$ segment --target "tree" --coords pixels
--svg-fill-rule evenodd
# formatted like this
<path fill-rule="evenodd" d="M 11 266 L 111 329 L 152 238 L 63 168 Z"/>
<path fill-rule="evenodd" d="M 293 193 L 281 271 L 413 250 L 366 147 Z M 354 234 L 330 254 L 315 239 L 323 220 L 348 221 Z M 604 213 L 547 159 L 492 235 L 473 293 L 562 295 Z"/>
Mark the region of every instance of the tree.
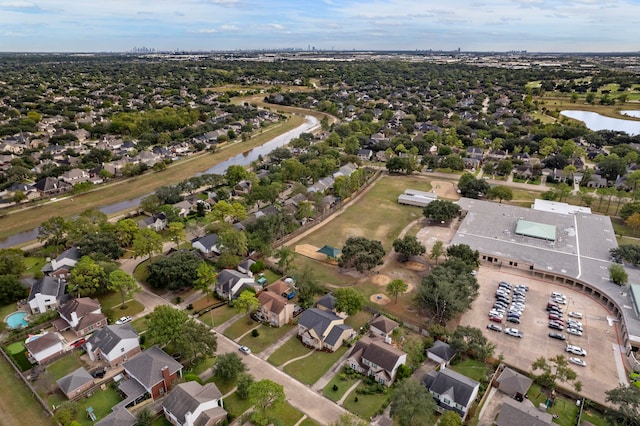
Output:
<path fill-rule="evenodd" d="M 145 407 L 144 409 L 140 410 L 136 418 L 136 421 L 135 426 L 151 426 L 153 422 L 154 418 L 154 415 L 150 412 L 148 408 Z"/>
<path fill-rule="evenodd" d="M 28 290 L 16 275 L 10 275 L 0 274 L 0 305 L 6 305 L 17 301 L 24 298 L 28 295 Z"/>
<path fill-rule="evenodd" d="M 313 304 L 314 300 L 314 296 L 325 293 L 325 288 L 318 277 L 315 271 L 310 266 L 305 266 L 300 272 L 295 275 L 296 290 L 298 295 L 298 302 L 302 307 L 307 308 Z"/>
<path fill-rule="evenodd" d="M 210 356 L 214 354 L 217 347 L 217 342 L 216 337 L 206 325 L 196 322 L 188 316 L 186 312 L 166 305 L 162 305 L 156 307 L 152 313 L 147 317 L 148 331 L 149 338 L 153 340 L 161 346 L 172 344 L 175 351 L 180 352 L 185 359 L 189 359 L 197 355 Z"/>
<path fill-rule="evenodd" d="M 121 309 L 126 309 L 125 300 L 133 297 L 134 293 L 139 292 L 141 289 L 133 277 L 120 269 L 117 269 L 109 274 L 109 283 L 107 288 L 112 291 L 119 291 L 121 295 L 122 301 Z"/>
<path fill-rule="evenodd" d="M 437 240 L 432 247 L 429 258 L 435 260 L 436 265 L 438 264 L 438 260 L 440 256 L 441 256 L 445 253 L 443 241 Z"/>
<path fill-rule="evenodd" d="M 460 416 L 455 412 L 450 410 L 446 410 L 440 417 L 438 424 L 440 426 L 462 426 L 462 420 Z"/>
<path fill-rule="evenodd" d="M 252 405 L 253 405 L 257 408 L 260 415 L 264 418 L 265 414 L 267 408 L 276 406 L 285 401 L 285 395 L 283 386 L 268 379 L 264 379 L 251 385 L 249 389 L 249 399 Z"/>
<path fill-rule="evenodd" d="M 634 266 L 640 265 L 640 245 L 632 244 L 623 244 L 614 249 L 610 249 L 610 254 L 613 259 L 618 263 L 622 263 L 622 261 L 632 264 Z"/>
<path fill-rule="evenodd" d="M 274 254 L 278 262 L 278 267 L 286 274 L 288 270 L 295 257 L 295 251 L 290 247 L 286 246 L 282 246 L 281 248 L 277 250 Z"/>
<path fill-rule="evenodd" d="M 492 188 L 487 192 L 487 199 L 499 199 L 500 204 L 504 200 L 509 201 L 513 199 L 513 192 L 511 188 L 504 186 L 496 186 Z"/>
<path fill-rule="evenodd" d="M 146 256 L 150 259 L 153 254 L 161 251 L 163 246 L 161 236 L 153 230 L 148 228 L 140 229 L 135 235 L 132 246 L 133 252 L 135 258 Z"/>
<path fill-rule="evenodd" d="M 436 407 L 435 401 L 429 391 L 421 384 L 410 378 L 399 383 L 393 392 L 391 399 L 391 409 L 390 413 L 393 418 L 401 426 L 418 426 L 430 424 L 434 424 L 433 417 Z"/>
<path fill-rule="evenodd" d="M 410 236 L 408 235 L 401 239 L 400 238 L 393 241 L 393 249 L 397 252 L 402 255 L 403 259 L 408 260 L 412 256 L 418 256 L 424 254 L 426 250 L 425 246 L 414 236 Z"/>
<path fill-rule="evenodd" d="M 627 165 L 624 159 L 615 154 L 612 154 L 602 158 L 597 164 L 600 171 L 604 177 L 608 180 L 616 180 L 619 176 L 623 176 L 625 174 Z"/>
<path fill-rule="evenodd" d="M 620 210 L 620 217 L 626 220 L 627 219 L 632 215 L 635 213 L 640 213 L 640 202 L 635 201 L 625 204 Z"/>
<path fill-rule="evenodd" d="M 346 241 L 343 247 L 341 256 L 338 263 L 341 268 L 350 268 L 355 267 L 358 272 L 369 270 L 382 263 L 385 253 L 384 249 L 380 241 L 369 240 L 363 237 L 349 237 Z"/>
<path fill-rule="evenodd" d="M 121 247 L 129 247 L 132 245 L 135 235 L 139 228 L 135 221 L 131 219 L 127 218 L 128 219 L 122 219 L 116 222 L 114 226 L 115 232 Z"/>
<path fill-rule="evenodd" d="M 75 243 L 79 248 L 79 252 L 81 256 L 90 256 L 95 259 L 106 260 L 115 260 L 120 258 L 124 253 L 114 227 L 110 225 L 105 225 L 102 229 L 97 232 L 86 233 Z"/>
<path fill-rule="evenodd" d="M 564 355 L 558 355 L 546 359 L 542 357 L 537 358 L 532 365 L 532 371 L 534 372 L 540 370 L 541 374 L 535 376 L 534 380 L 541 386 L 551 390 L 555 389 L 559 380 L 562 383 L 570 382 L 576 380 L 577 374 L 569 366 L 568 361 Z"/>
<path fill-rule="evenodd" d="M 203 260 L 198 266 L 196 272 L 197 278 L 194 284 L 194 289 L 199 290 L 206 294 L 208 302 L 209 296 L 211 292 L 211 285 L 215 283 L 216 281 L 217 274 L 212 266 Z"/>
<path fill-rule="evenodd" d="M 108 285 L 108 281 L 106 273 L 103 267 L 97 263 L 91 258 L 87 256 L 83 256 L 76 264 L 70 273 L 69 283 L 71 284 L 72 291 L 77 293 L 80 296 L 90 296 L 96 294 L 100 289 L 104 289 Z"/>
<path fill-rule="evenodd" d="M 233 352 L 219 355 L 216 361 L 214 372 L 216 376 L 225 382 L 232 382 L 236 380 L 240 374 L 246 371 L 246 367 L 243 361 L 237 353 Z"/>
<path fill-rule="evenodd" d="M 624 385 L 620 385 L 613 389 L 606 391 L 606 401 L 611 403 L 617 407 L 616 411 L 613 414 L 615 424 L 619 425 L 638 426 L 640 423 L 640 388 L 634 385 L 628 386 Z"/>
<path fill-rule="evenodd" d="M 415 299 L 417 303 L 421 308 L 430 312 L 436 322 L 444 325 L 448 320 L 469 309 L 473 300 L 477 297 L 478 291 L 478 284 L 475 278 L 465 268 L 456 268 L 448 262 L 442 265 L 438 265 L 432 269 L 431 273 L 422 279 L 421 283 L 418 287 Z"/>
<path fill-rule="evenodd" d="M 631 228 L 635 231 L 637 231 L 640 227 L 640 213 L 634 213 L 626 219 L 625 224 Z"/>
<path fill-rule="evenodd" d="M 19 277 L 26 269 L 25 261 L 24 260 L 25 254 L 22 250 L 13 248 L 9 248 L 5 249 L 0 249 L 0 276 L 7 275 L 13 275 Z"/>
<path fill-rule="evenodd" d="M 227 225 L 227 228 L 218 234 L 218 241 L 221 248 L 221 252 L 228 253 L 238 256 L 245 256 L 248 249 L 248 243 L 246 234 L 242 231 Z"/>
<path fill-rule="evenodd" d="M 628 283 L 628 275 L 623 266 L 619 264 L 611 264 L 609 267 L 610 277 L 611 281 L 618 285 L 622 287 Z"/>
<path fill-rule="evenodd" d="M 238 165 L 232 165 L 227 168 L 224 176 L 227 182 L 230 187 L 234 187 L 238 183 L 243 180 L 249 179 L 249 171 L 245 167 Z"/>
<path fill-rule="evenodd" d="M 458 188 L 462 196 L 469 198 L 477 199 L 481 197 L 489 191 L 490 187 L 488 183 L 483 179 L 476 179 L 474 175 L 470 173 L 467 172 L 463 173 L 458 182 Z"/>
<path fill-rule="evenodd" d="M 185 226 L 183 222 L 170 222 L 168 225 L 167 234 L 170 240 L 178 247 L 180 246 L 181 242 L 186 240 L 186 235 Z"/>
<path fill-rule="evenodd" d="M 192 287 L 197 278 L 197 269 L 201 262 L 201 258 L 192 252 L 186 251 L 179 251 L 173 253 L 168 256 L 162 256 L 156 260 L 147 267 L 148 274 L 147 278 L 147 282 L 156 288 L 167 288 L 171 290 L 179 290 Z"/>
<path fill-rule="evenodd" d="M 38 240 L 45 243 L 47 245 L 51 245 L 55 247 L 55 255 L 59 255 L 59 246 L 65 242 L 66 236 L 70 228 L 70 223 L 60 216 L 55 216 L 41 223 L 38 229 Z"/>
<path fill-rule="evenodd" d="M 495 345 L 488 341 L 479 328 L 468 326 L 458 326 L 451 337 L 450 342 L 451 346 L 460 354 L 465 354 L 480 361 L 484 361 L 488 358 L 492 356 L 495 349 Z"/>
<path fill-rule="evenodd" d="M 447 200 L 435 200 L 427 204 L 423 209 L 423 215 L 428 219 L 443 223 L 452 219 L 460 214 L 461 209 L 459 205 Z"/>
<path fill-rule="evenodd" d="M 336 311 L 340 312 L 344 312 L 348 315 L 353 315 L 360 311 L 364 305 L 365 301 L 364 297 L 354 289 L 349 287 L 339 288 L 333 291 L 333 294 L 336 300 L 335 307 Z"/>
<path fill-rule="evenodd" d="M 237 388 L 236 392 L 239 398 L 246 401 L 249 397 L 249 390 L 252 384 L 255 383 L 255 378 L 250 374 L 246 372 L 241 372 L 237 377 Z"/>
<path fill-rule="evenodd" d="M 386 286 L 386 291 L 388 295 L 395 298 L 395 302 L 397 305 L 397 299 L 399 294 L 402 294 L 406 292 L 408 288 L 408 286 L 403 280 L 399 279 L 394 279 Z"/>
<path fill-rule="evenodd" d="M 455 258 L 460 260 L 466 264 L 472 269 L 478 267 L 480 263 L 479 260 L 479 251 L 471 249 L 470 245 L 464 244 L 456 244 L 448 247 L 446 251 L 448 258 Z"/>
<path fill-rule="evenodd" d="M 248 290 L 243 290 L 240 294 L 238 298 L 233 302 L 233 306 L 235 310 L 239 313 L 247 315 L 248 322 L 251 323 L 250 313 L 256 310 L 261 305 L 253 292 Z"/>
<path fill-rule="evenodd" d="M 336 423 L 333 423 L 329 426 L 368 426 L 369 423 L 350 413 L 346 412 L 341 415 Z"/>

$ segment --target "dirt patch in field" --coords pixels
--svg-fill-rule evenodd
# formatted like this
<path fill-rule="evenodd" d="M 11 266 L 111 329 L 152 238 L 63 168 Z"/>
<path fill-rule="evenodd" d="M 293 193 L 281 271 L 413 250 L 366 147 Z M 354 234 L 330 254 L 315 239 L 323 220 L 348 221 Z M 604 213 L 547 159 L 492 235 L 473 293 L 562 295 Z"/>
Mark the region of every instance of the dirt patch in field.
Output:
<path fill-rule="evenodd" d="M 386 275 L 382 274 L 378 274 L 373 276 L 372 275 L 371 281 L 376 284 L 382 286 L 386 285 L 392 280 Z"/>
<path fill-rule="evenodd" d="M 304 244 L 300 245 L 295 245 L 295 252 L 312 259 L 332 265 L 337 265 L 337 261 L 334 259 L 328 257 L 324 254 L 318 252 L 319 248 L 315 246 L 308 244 Z"/>
<path fill-rule="evenodd" d="M 460 198 L 460 196 L 457 192 L 452 182 L 435 180 L 431 182 L 432 190 L 437 194 L 439 198 L 455 199 L 456 200 Z"/>
<path fill-rule="evenodd" d="M 424 271 L 428 269 L 428 265 L 418 262 L 410 261 L 408 261 L 404 263 L 404 267 L 411 270 L 418 271 Z"/>
<path fill-rule="evenodd" d="M 377 293 L 379 294 L 373 294 L 370 298 L 371 301 L 380 305 L 386 305 L 390 303 L 391 299 L 385 295 L 381 294 Z"/>

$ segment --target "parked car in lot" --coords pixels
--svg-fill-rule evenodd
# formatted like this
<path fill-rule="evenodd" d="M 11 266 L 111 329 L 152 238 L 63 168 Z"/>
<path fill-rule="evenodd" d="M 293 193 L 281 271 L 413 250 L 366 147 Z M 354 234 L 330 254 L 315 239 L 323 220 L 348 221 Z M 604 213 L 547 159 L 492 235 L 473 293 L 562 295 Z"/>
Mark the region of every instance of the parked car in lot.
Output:
<path fill-rule="evenodd" d="M 566 299 L 562 298 L 554 298 L 553 300 L 557 303 L 562 305 L 566 305 L 567 303 Z"/>
<path fill-rule="evenodd" d="M 567 319 L 567 325 L 570 329 L 571 328 L 578 330 L 582 332 L 583 330 L 582 324 L 581 322 L 569 319 L 568 321 Z"/>
<path fill-rule="evenodd" d="M 565 351 L 573 354 L 582 356 L 586 356 L 587 354 L 586 350 L 578 346 L 568 344 L 566 347 Z"/>
<path fill-rule="evenodd" d="M 500 281 L 498 285 L 500 287 L 504 287 L 510 289 L 512 289 L 513 286 L 509 283 L 505 281 Z"/>
<path fill-rule="evenodd" d="M 582 331 L 579 330 L 575 328 L 568 327 L 566 331 L 567 331 L 567 333 L 577 336 L 582 336 Z"/>
<path fill-rule="evenodd" d="M 489 320 L 494 322 L 501 323 L 503 322 L 503 316 L 489 316 Z"/>
<path fill-rule="evenodd" d="M 121 325 L 129 322 L 132 321 L 132 317 L 130 316 L 124 316 L 120 318 L 114 323 L 117 325 Z"/>
<path fill-rule="evenodd" d="M 553 332 L 548 333 L 549 337 L 560 340 L 566 340 L 566 336 L 564 334 Z"/>
<path fill-rule="evenodd" d="M 491 324 L 487 324 L 486 328 L 493 331 L 502 332 L 502 327 L 499 326 L 495 324 L 489 323 Z"/>
<path fill-rule="evenodd" d="M 527 285 L 519 284 L 515 286 L 515 289 L 521 289 L 519 290 L 529 291 L 529 287 Z"/>
<path fill-rule="evenodd" d="M 568 316 L 574 318 L 581 319 L 583 318 L 583 314 L 579 312 L 572 311 L 568 313 Z"/>
<path fill-rule="evenodd" d="M 521 322 L 519 316 L 508 316 L 507 319 L 507 321 L 515 324 L 520 324 Z"/>
<path fill-rule="evenodd" d="M 555 322 L 550 321 L 548 325 L 548 327 L 554 329 L 559 330 L 563 330 L 564 328 L 562 325 Z"/>
<path fill-rule="evenodd" d="M 568 360 L 570 363 L 584 367 L 588 366 L 587 365 L 587 363 L 583 360 L 579 358 L 574 357 L 570 357 Z"/>
<path fill-rule="evenodd" d="M 563 317 L 559 315 L 550 313 L 548 316 L 548 319 L 551 320 L 559 321 L 563 321 Z"/>
<path fill-rule="evenodd" d="M 554 302 L 553 303 L 549 302 L 547 305 L 546 309 L 547 311 L 554 310 L 560 310 L 560 309 L 559 305 Z"/>
<path fill-rule="evenodd" d="M 103 378 L 106 372 L 104 368 L 100 368 L 100 369 L 93 371 L 90 373 L 92 377 L 97 378 Z"/>
<path fill-rule="evenodd" d="M 246 346 L 240 346 L 239 349 L 241 352 L 248 355 L 251 354 L 251 349 Z"/>
<path fill-rule="evenodd" d="M 522 332 L 515 328 L 510 328 L 510 327 L 505 329 L 505 334 L 515 337 L 522 338 L 524 334 Z"/>

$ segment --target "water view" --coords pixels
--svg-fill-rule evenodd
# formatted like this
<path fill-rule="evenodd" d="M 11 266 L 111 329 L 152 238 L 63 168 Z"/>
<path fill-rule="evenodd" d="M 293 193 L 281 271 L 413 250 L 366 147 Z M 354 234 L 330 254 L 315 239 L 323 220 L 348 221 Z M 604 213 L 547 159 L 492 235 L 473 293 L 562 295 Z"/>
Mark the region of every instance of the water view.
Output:
<path fill-rule="evenodd" d="M 603 130 L 623 131 L 631 135 L 636 135 L 640 134 L 640 121 L 636 121 L 607 117 L 595 112 L 574 110 L 568 110 L 564 111 L 561 111 L 561 114 L 567 117 L 578 120 L 583 122 L 587 128 L 594 131 Z M 640 111 L 624 111 L 629 115 L 640 117 Z"/>

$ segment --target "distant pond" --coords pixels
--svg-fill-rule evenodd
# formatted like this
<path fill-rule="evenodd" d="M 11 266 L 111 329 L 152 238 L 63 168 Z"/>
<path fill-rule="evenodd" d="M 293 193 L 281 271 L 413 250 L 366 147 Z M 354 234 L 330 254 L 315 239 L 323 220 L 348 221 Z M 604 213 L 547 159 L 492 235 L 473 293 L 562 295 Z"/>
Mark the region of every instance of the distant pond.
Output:
<path fill-rule="evenodd" d="M 640 134 L 640 121 L 636 121 L 614 118 L 607 117 L 595 112 L 574 110 L 560 111 L 564 116 L 584 122 L 585 126 L 591 130 L 595 131 L 602 130 L 624 131 L 630 135 L 636 135 Z M 628 115 L 640 118 L 640 111 L 622 111 Z"/>

